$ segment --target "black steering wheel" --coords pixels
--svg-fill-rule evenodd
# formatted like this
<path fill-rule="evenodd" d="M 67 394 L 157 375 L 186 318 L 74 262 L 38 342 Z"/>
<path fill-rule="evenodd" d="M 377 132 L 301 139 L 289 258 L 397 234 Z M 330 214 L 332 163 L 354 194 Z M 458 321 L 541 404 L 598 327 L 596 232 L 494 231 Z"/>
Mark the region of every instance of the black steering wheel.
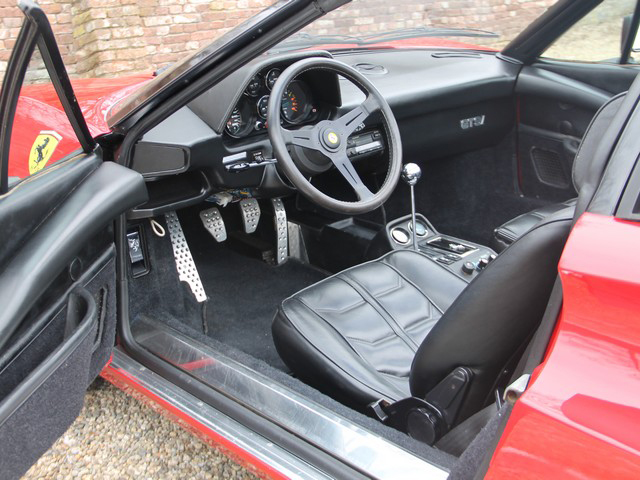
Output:
<path fill-rule="evenodd" d="M 273 88 L 268 106 L 267 120 L 269 137 L 279 166 L 293 185 L 305 196 L 320 206 L 339 213 L 356 214 L 368 212 L 382 205 L 391 195 L 399 180 L 402 164 L 401 138 L 397 124 L 388 103 L 371 82 L 356 70 L 345 64 L 329 58 L 308 58 L 292 64 L 280 75 Z M 336 120 L 323 120 L 312 126 L 294 130 L 287 130 L 281 124 L 281 99 L 291 81 L 299 75 L 310 70 L 330 70 L 338 73 L 356 85 L 367 96 L 363 103 Z M 385 181 L 376 193 L 372 193 L 362 181 L 347 155 L 347 139 L 370 114 L 377 110 L 381 112 L 388 142 L 389 166 Z M 325 194 L 312 185 L 305 173 L 322 171 L 334 165 L 354 190 L 358 200 L 353 202 L 340 200 Z M 311 156 L 299 155 L 304 158 L 304 173 L 294 161 L 289 150 L 296 151 L 296 147 L 309 150 Z"/>

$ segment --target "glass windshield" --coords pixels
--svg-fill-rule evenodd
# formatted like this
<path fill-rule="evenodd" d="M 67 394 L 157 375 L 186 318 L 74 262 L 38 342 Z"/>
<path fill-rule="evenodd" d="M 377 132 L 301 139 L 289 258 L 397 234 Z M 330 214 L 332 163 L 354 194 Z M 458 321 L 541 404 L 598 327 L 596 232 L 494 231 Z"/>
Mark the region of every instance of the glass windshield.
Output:
<path fill-rule="evenodd" d="M 506 45 L 529 24 L 547 10 L 557 0 L 447 0 L 354 0 L 317 20 L 301 31 L 276 46 L 273 50 L 284 50 L 322 46 L 326 48 L 346 48 L 392 46 L 426 46 L 488 50 L 500 50 Z"/>

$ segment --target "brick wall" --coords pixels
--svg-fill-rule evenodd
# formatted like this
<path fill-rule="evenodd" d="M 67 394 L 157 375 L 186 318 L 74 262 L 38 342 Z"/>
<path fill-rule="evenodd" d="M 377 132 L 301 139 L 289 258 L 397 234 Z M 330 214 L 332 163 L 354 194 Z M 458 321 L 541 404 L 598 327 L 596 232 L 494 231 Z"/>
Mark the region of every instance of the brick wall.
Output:
<path fill-rule="evenodd" d="M 270 4 L 272 0 L 41 0 L 40 4 L 49 17 L 70 75 L 81 77 L 105 77 L 152 70 L 166 64 L 174 62 L 203 46 Z M 313 24 L 312 32 L 317 33 L 354 33 L 373 32 L 422 25 L 436 25 L 474 27 L 493 30 L 510 39 L 556 0 L 434 0 L 430 1 L 398 0 L 395 7 L 387 0 L 354 0 L 352 5 L 334 12 Z M 22 22 L 22 16 L 16 5 L 16 0 L 0 0 L 0 75 L 4 74 L 9 56 Z M 31 79 L 37 80 L 43 72 L 34 71 Z M 504 41 L 494 44 L 501 46 Z"/>

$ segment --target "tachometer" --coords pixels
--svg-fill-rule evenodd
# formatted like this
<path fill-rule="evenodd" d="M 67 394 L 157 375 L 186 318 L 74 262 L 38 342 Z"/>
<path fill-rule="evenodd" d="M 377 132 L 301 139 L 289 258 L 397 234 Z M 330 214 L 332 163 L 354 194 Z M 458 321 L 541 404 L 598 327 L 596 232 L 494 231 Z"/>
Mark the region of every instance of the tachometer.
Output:
<path fill-rule="evenodd" d="M 293 81 L 287 89 L 282 98 L 281 110 L 283 116 L 286 121 L 293 124 L 297 124 L 308 120 L 313 109 L 311 96 L 308 89 L 304 83 L 300 81 Z"/>

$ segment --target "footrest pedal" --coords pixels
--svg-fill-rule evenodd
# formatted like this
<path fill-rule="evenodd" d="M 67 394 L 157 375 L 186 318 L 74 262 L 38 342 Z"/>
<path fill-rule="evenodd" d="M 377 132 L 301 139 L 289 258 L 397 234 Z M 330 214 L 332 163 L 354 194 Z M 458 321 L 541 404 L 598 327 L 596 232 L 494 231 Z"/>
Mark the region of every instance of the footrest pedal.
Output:
<path fill-rule="evenodd" d="M 227 234 L 225 225 L 219 210 L 216 206 L 208 209 L 201 211 L 199 215 L 202 222 L 205 228 L 213 237 L 218 243 L 225 241 L 227 238 Z"/>

